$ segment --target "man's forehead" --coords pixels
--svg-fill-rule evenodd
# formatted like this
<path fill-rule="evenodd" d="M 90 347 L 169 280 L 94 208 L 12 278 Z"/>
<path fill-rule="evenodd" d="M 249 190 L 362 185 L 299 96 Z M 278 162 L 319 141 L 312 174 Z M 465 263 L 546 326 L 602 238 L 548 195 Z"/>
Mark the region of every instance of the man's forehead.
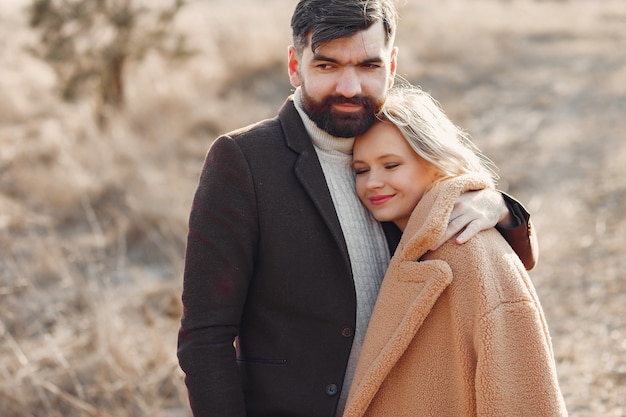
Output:
<path fill-rule="evenodd" d="M 313 54 L 313 59 L 321 59 L 328 60 L 328 58 L 337 58 L 341 57 L 345 58 L 349 57 L 356 58 L 360 60 L 381 60 L 389 49 L 383 29 L 373 25 L 364 30 L 361 30 L 350 36 L 338 38 L 319 45 L 314 51 L 307 50 Z M 311 40 L 311 35 L 309 35 L 309 43 Z"/>

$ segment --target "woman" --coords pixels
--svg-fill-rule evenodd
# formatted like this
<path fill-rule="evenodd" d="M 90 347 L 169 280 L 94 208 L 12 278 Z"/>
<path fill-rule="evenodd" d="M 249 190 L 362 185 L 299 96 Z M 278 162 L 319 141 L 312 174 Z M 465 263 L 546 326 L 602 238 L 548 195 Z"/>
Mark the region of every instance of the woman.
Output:
<path fill-rule="evenodd" d="M 543 312 L 529 276 L 519 259 L 495 229 L 482 232 L 462 246 L 450 241 L 434 251 L 428 251 L 444 232 L 456 197 L 465 191 L 494 187 L 497 178 L 489 162 L 472 144 L 466 135 L 454 126 L 429 95 L 416 88 L 402 87 L 391 90 L 378 121 L 370 130 L 355 139 L 353 158 L 358 196 L 378 221 L 393 221 L 404 234 L 385 276 L 370 323 L 345 411 L 344 417 L 369 416 L 560 416 L 568 415 L 558 385 L 551 342 Z"/>

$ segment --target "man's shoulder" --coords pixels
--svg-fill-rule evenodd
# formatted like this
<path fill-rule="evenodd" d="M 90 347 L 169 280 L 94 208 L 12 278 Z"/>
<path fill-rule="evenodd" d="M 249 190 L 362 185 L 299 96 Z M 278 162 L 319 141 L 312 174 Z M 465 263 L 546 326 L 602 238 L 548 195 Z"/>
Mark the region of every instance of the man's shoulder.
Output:
<path fill-rule="evenodd" d="M 237 141 L 247 141 L 265 137 L 272 138 L 281 137 L 289 131 L 292 125 L 300 120 L 292 101 L 288 99 L 283 105 L 277 115 L 236 129 L 223 135 Z"/>

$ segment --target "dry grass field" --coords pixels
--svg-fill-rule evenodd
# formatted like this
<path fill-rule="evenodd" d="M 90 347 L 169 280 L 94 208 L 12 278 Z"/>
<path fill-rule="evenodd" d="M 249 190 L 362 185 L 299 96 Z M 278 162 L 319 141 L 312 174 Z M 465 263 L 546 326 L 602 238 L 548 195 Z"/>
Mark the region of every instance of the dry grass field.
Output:
<path fill-rule="evenodd" d="M 22 11 L 28 0 L 0 2 L 0 415 L 50 417 L 103 416 L 187 417 L 186 393 L 175 356 L 176 334 L 181 309 L 179 300 L 188 210 L 206 149 L 217 134 L 273 114 L 290 92 L 285 65 L 290 16 L 297 0 L 204 0 L 188 5 L 177 22 L 199 53 L 186 63 L 166 64 L 154 56 L 128 67 L 127 111 L 103 133 L 95 127 L 92 102 L 62 103 L 55 94 L 56 81 L 50 68 L 26 54 L 24 47 L 35 40 Z M 501 188 L 527 205 L 540 235 L 540 263 L 531 273 L 551 328 L 560 381 L 571 417 L 626 417 L 626 119 L 626 4 L 625 0 L 408 0 L 401 3 L 399 74 L 433 94 L 453 118 L 500 167 Z"/>

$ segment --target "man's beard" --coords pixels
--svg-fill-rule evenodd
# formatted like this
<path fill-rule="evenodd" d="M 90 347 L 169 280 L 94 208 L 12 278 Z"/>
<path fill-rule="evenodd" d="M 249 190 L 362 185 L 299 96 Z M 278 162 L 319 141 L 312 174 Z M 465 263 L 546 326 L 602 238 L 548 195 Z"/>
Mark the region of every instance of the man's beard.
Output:
<path fill-rule="evenodd" d="M 354 137 L 367 131 L 374 123 L 376 119 L 376 115 L 380 110 L 384 100 L 376 101 L 369 96 L 359 95 L 349 98 L 340 95 L 326 96 L 321 101 L 317 101 L 307 94 L 305 87 L 301 85 L 303 108 L 311 120 L 320 128 L 335 137 L 350 138 Z M 338 111 L 333 108 L 333 104 L 344 104 L 346 103 L 355 104 L 363 106 L 361 110 L 354 112 L 344 112 Z"/>

